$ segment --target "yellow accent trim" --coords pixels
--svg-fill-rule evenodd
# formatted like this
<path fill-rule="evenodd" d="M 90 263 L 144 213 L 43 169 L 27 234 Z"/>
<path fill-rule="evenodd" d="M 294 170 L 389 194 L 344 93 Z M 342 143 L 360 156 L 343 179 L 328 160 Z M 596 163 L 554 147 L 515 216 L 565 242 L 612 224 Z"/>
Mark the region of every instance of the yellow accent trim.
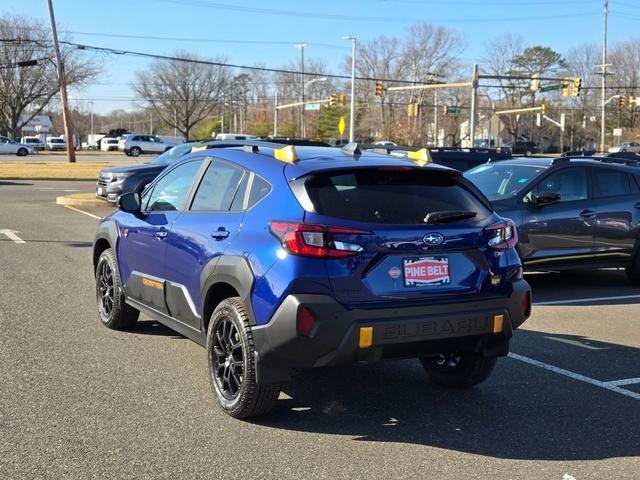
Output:
<path fill-rule="evenodd" d="M 430 151 L 426 147 L 416 151 L 407 151 L 407 157 L 415 161 L 419 166 L 423 166 L 427 163 L 431 163 L 432 159 Z"/>
<path fill-rule="evenodd" d="M 201 146 L 195 146 L 191 148 L 190 152 L 192 153 L 205 150 L 207 149 L 207 146 L 205 145 Z"/>
<path fill-rule="evenodd" d="M 296 150 L 293 145 L 289 145 L 282 148 L 274 149 L 274 157 L 279 160 L 288 163 L 292 163 L 299 159 L 298 158 Z"/>
<path fill-rule="evenodd" d="M 359 334 L 359 347 L 362 349 L 368 348 L 372 346 L 373 334 L 373 327 L 361 327 Z"/>
<path fill-rule="evenodd" d="M 502 332 L 503 328 L 504 319 L 504 315 L 495 315 L 493 321 L 494 319 L 493 328 L 493 333 L 498 333 Z"/>
<path fill-rule="evenodd" d="M 163 289 L 163 284 L 160 282 L 154 281 L 143 277 L 142 281 L 143 285 L 161 290 Z"/>

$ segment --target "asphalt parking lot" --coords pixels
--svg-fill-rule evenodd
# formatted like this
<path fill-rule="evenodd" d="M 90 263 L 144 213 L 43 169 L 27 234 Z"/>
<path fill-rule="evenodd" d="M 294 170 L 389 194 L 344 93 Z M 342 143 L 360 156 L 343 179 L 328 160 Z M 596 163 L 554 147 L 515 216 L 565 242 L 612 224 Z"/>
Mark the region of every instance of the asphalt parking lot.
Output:
<path fill-rule="evenodd" d="M 640 473 L 640 289 L 629 285 L 623 272 L 615 270 L 526 275 L 534 291 L 534 315 L 513 338 L 510 358 L 501 359 L 490 380 L 468 391 L 451 391 L 430 384 L 416 361 L 399 361 L 363 367 L 320 370 L 297 376 L 285 390 L 273 414 L 253 422 L 236 421 L 219 412 L 210 393 L 203 348 L 147 318 L 131 332 L 110 331 L 99 324 L 95 310 L 91 250 L 97 218 L 109 212 L 109 207 L 73 209 L 54 204 L 56 196 L 69 192 L 93 190 L 89 182 L 0 181 L 0 465 L 0 478 L 353 478 L 638 479 Z"/>

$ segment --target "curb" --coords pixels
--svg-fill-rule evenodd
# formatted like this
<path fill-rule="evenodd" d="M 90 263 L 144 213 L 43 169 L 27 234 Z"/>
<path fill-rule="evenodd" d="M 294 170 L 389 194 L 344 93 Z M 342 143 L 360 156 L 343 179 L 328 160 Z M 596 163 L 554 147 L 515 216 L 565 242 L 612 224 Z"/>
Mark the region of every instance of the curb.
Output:
<path fill-rule="evenodd" d="M 56 204 L 60 205 L 83 206 L 106 206 L 110 205 L 109 202 L 96 198 L 94 193 L 79 193 L 56 197 Z"/>

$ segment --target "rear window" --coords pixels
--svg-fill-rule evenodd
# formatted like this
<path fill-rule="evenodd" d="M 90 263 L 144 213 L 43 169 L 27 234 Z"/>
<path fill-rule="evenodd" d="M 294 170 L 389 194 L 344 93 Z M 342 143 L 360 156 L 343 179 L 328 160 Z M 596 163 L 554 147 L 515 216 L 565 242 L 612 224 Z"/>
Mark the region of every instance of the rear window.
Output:
<path fill-rule="evenodd" d="M 511 197 L 519 192 L 523 186 L 536 177 L 546 168 L 526 165 L 498 164 L 485 164 L 465 172 L 465 177 L 481 190 L 490 201 L 493 201 Z"/>
<path fill-rule="evenodd" d="M 372 169 L 343 170 L 313 174 L 296 181 L 293 189 L 302 205 L 311 208 L 318 214 L 346 220 L 379 224 L 405 224 L 410 225 L 423 224 L 426 215 L 432 212 L 447 211 L 469 211 L 477 213 L 476 219 L 482 219 L 490 214 L 489 208 L 473 193 L 462 177 L 446 172 L 410 169 L 404 170 L 378 168 Z M 301 198 L 305 193 L 308 198 Z"/>

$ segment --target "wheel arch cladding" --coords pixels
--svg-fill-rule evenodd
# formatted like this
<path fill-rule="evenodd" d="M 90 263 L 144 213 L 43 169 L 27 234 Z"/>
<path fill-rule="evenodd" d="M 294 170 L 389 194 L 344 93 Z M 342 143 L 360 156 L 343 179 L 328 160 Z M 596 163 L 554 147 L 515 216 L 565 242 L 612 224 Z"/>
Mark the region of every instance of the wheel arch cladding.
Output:
<path fill-rule="evenodd" d="M 93 262 L 94 272 L 101 254 L 108 248 L 113 248 L 115 249 L 117 241 L 119 235 L 117 225 L 111 220 L 100 223 L 95 237 L 93 251 Z"/>
<path fill-rule="evenodd" d="M 237 296 L 241 298 L 246 308 L 250 324 L 255 326 L 255 318 L 251 301 L 251 295 L 255 280 L 253 272 L 246 258 L 239 256 L 220 256 L 208 264 L 202 271 L 201 278 L 203 304 L 202 308 L 203 330 L 207 329 L 211 315 L 219 303 L 226 298 Z"/>

